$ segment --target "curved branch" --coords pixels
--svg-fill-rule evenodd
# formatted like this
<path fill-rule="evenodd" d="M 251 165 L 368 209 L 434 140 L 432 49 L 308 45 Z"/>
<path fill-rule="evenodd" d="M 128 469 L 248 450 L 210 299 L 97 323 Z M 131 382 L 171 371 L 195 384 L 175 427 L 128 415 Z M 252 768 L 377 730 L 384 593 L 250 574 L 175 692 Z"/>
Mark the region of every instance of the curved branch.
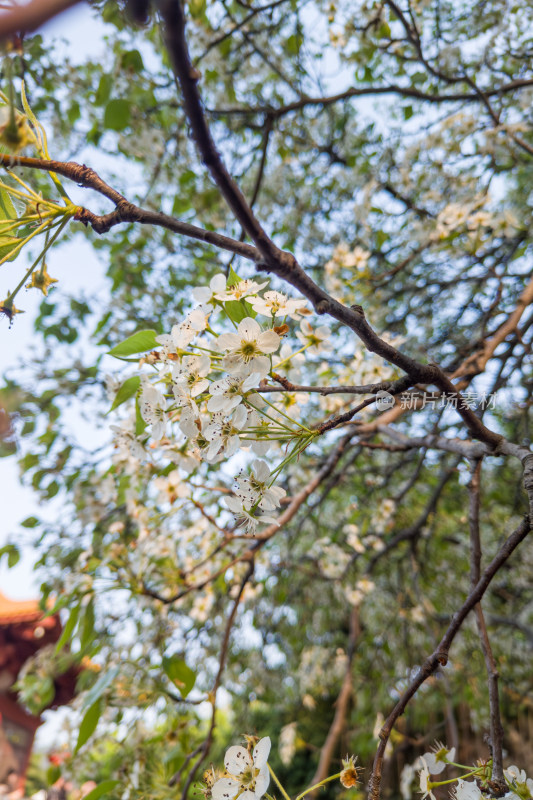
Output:
<path fill-rule="evenodd" d="M 209 109 L 209 113 L 219 116 L 230 115 L 252 116 L 266 113 L 276 119 L 310 106 L 319 106 L 326 107 L 333 104 L 361 96 L 378 96 L 388 94 L 394 94 L 404 97 L 437 104 L 444 103 L 470 101 L 482 101 L 478 92 L 464 93 L 453 93 L 437 95 L 428 94 L 414 88 L 392 84 L 383 86 L 352 87 L 346 91 L 329 96 L 315 97 L 304 97 L 280 107 L 265 106 L 247 107 L 234 107 Z M 483 92 L 486 97 L 500 96 L 533 85 L 533 79 L 518 79 Z"/>

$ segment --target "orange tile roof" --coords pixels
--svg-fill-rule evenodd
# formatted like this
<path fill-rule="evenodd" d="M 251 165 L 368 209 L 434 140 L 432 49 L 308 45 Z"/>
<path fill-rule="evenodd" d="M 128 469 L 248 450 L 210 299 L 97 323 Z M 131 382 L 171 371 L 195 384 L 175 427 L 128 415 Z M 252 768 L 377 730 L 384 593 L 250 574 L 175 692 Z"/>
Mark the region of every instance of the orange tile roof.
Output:
<path fill-rule="evenodd" d="M 0 626 L 16 623 L 31 622 L 37 621 L 44 614 L 40 608 L 37 600 L 17 601 L 10 600 L 0 592 Z"/>

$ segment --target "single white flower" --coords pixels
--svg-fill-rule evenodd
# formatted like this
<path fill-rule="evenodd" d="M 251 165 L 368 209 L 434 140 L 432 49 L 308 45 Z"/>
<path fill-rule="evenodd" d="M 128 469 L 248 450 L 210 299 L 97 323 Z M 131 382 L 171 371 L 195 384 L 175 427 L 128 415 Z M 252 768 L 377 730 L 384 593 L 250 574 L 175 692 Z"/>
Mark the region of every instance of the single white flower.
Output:
<path fill-rule="evenodd" d="M 283 317 L 288 316 L 293 319 L 299 319 L 298 311 L 307 303 L 304 299 L 292 299 L 281 293 L 276 291 L 269 291 L 264 293 L 263 297 L 258 296 L 251 299 L 251 305 L 255 312 L 264 316 L 271 317 Z"/>
<path fill-rule="evenodd" d="M 533 797 L 533 780 L 528 778 L 527 777 L 525 770 L 520 770 L 516 765 L 512 765 L 503 771 L 505 776 L 512 786 L 512 790 L 523 800 Z"/>
<path fill-rule="evenodd" d="M 421 800 L 429 796 L 433 800 L 435 800 L 435 796 L 431 790 L 432 786 L 430 780 L 430 773 L 426 763 L 425 762 L 422 756 L 419 761 L 423 764 L 419 775 L 419 780 L 420 790 L 422 794 Z"/>
<path fill-rule="evenodd" d="M 190 495 L 190 487 L 182 481 L 179 471 L 175 468 L 166 477 L 162 476 L 158 477 L 154 480 L 154 484 L 160 493 L 160 497 L 163 502 L 167 501 L 172 504 L 178 499 L 182 499 Z"/>
<path fill-rule="evenodd" d="M 110 427 L 114 434 L 114 444 L 118 449 L 122 457 L 127 458 L 132 457 L 138 459 L 143 459 L 145 454 L 144 448 L 135 433 L 134 428 L 134 421 L 125 420 L 120 426 L 112 425 Z"/>
<path fill-rule="evenodd" d="M 211 280 L 208 287 L 203 286 L 193 288 L 192 295 L 195 301 L 202 304 L 209 303 L 213 297 L 215 295 L 225 291 L 226 285 L 226 276 L 221 273 L 217 273 Z"/>
<path fill-rule="evenodd" d="M 228 353 L 223 360 L 223 366 L 231 375 L 249 375 L 257 372 L 261 377 L 265 377 L 270 369 L 270 361 L 266 354 L 274 353 L 279 347 L 281 341 L 279 336 L 272 329 L 262 332 L 258 323 L 252 318 L 246 317 L 238 325 L 237 333 L 222 334 L 218 339 L 218 345 L 220 349 Z"/>
<path fill-rule="evenodd" d="M 173 326 L 170 335 L 166 334 L 156 337 L 156 341 L 163 346 L 163 357 L 175 356 L 177 352 L 183 351 L 192 341 L 198 333 L 202 332 L 207 328 L 210 314 L 212 310 L 212 306 L 208 305 L 200 305 L 189 313 L 184 321 Z"/>
<path fill-rule="evenodd" d="M 449 751 L 441 742 L 436 742 L 431 752 L 424 753 L 422 757 L 431 775 L 436 775 L 441 773 L 449 762 L 454 760 L 455 756 L 455 749 L 453 746 Z M 388 501 L 392 503 L 394 501 Z"/>
<path fill-rule="evenodd" d="M 248 414 L 244 406 L 240 404 L 236 409 L 231 418 L 227 418 L 219 421 L 215 421 L 208 425 L 205 431 L 205 437 L 211 443 L 205 455 L 206 461 L 211 462 L 223 454 L 227 459 L 238 450 L 241 444 L 239 434 L 246 427 Z"/>
<path fill-rule="evenodd" d="M 235 479 L 238 487 L 236 494 L 243 499 L 249 510 L 253 506 L 257 505 L 261 510 L 268 511 L 274 510 L 280 506 L 280 501 L 286 494 L 285 490 L 280 487 L 273 485 L 269 485 L 270 477 L 270 471 L 266 463 L 262 459 L 257 459 L 253 462 L 250 474 L 246 476 L 242 474 Z"/>
<path fill-rule="evenodd" d="M 250 296 L 255 295 L 268 284 L 268 281 L 262 283 L 258 283 L 252 280 L 243 280 L 233 286 L 226 288 L 214 294 L 215 298 L 223 302 L 243 300 Z"/>
<path fill-rule="evenodd" d="M 459 778 L 455 787 L 454 794 L 456 800 L 481 800 L 482 796 L 481 791 L 475 782 L 467 781 Z"/>
<path fill-rule="evenodd" d="M 329 327 L 323 326 L 313 329 L 309 322 L 305 319 L 300 321 L 300 331 L 295 332 L 297 337 L 303 345 L 307 347 L 308 353 L 315 355 L 325 351 L 331 350 L 332 346 L 328 339 L 331 335 L 331 331 Z"/>
<path fill-rule="evenodd" d="M 260 800 L 267 790 L 270 780 L 267 762 L 271 746 L 270 737 L 264 737 L 258 742 L 253 751 L 252 756 L 244 747 L 236 746 L 230 747 L 226 753 L 224 761 L 227 776 L 218 780 L 212 787 L 212 800 L 231 800 L 238 795 L 241 800 Z"/>
<path fill-rule="evenodd" d="M 142 390 L 139 401 L 139 406 L 142 418 L 148 424 L 152 425 L 152 437 L 157 440 L 162 438 L 165 434 L 167 421 L 166 406 L 166 400 L 162 393 L 149 383 L 145 383 Z"/>
<path fill-rule="evenodd" d="M 210 358 L 206 355 L 199 356 L 185 356 L 182 361 L 174 366 L 172 373 L 172 381 L 179 386 L 183 386 L 188 388 L 192 397 L 196 397 L 209 387 L 209 382 L 206 377 L 211 369 L 211 363 Z"/>
<path fill-rule="evenodd" d="M 210 397 L 207 403 L 207 409 L 211 412 L 220 412 L 229 413 L 241 403 L 244 395 L 258 383 L 260 379 L 260 375 L 256 373 L 252 373 L 243 380 L 236 377 L 227 377 L 212 383 L 209 388 Z"/>

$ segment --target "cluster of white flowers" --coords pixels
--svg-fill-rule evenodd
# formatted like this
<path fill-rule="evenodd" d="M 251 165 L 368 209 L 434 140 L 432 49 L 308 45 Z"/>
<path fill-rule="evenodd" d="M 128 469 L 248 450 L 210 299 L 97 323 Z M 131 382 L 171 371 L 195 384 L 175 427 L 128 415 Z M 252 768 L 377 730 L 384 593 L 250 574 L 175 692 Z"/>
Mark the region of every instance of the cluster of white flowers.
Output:
<path fill-rule="evenodd" d="M 247 534 L 254 534 L 259 522 L 273 523 L 286 491 L 275 483 L 281 469 L 314 439 L 316 432 L 302 424 L 298 405 L 309 398 L 281 391 L 273 396 L 260 391 L 262 382 L 282 372 L 286 377 L 300 368 L 304 354 L 312 359 L 331 350 L 330 329 L 325 326 L 313 327 L 305 317 L 309 313 L 303 299 L 290 298 L 278 291 L 264 291 L 268 283 L 218 274 L 205 286 L 193 288 L 192 296 L 196 304 L 168 333 L 155 338 L 158 348 L 142 358 L 137 413 L 113 427 L 118 458 L 123 461 L 141 461 L 147 457 L 148 433 L 151 456 L 162 452 L 173 463 L 156 484 L 161 500 L 171 503 L 186 496 L 186 488 L 179 474 L 195 475 L 203 464 L 208 466 L 230 459 L 240 452 L 250 452 L 256 459 L 235 477 L 232 495 L 225 496 L 225 503 Z M 272 471 L 263 459 L 270 449 L 280 451 L 285 448 L 280 462 Z M 120 392 L 120 387 L 108 385 L 111 391 Z"/>
<path fill-rule="evenodd" d="M 361 275 L 367 275 L 367 266 L 371 253 L 359 246 L 350 249 L 346 243 L 341 243 L 335 247 L 330 260 L 325 263 L 325 284 L 328 291 L 334 294 L 344 294 L 348 282 L 348 286 L 352 281 L 347 280 L 349 274 L 359 273 Z"/>

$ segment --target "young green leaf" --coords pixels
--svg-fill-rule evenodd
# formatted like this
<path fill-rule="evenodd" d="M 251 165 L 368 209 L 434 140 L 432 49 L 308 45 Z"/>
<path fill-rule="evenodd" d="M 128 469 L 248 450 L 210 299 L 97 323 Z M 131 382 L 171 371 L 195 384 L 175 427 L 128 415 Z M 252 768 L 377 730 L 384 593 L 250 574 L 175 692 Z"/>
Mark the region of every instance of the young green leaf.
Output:
<path fill-rule="evenodd" d="M 156 340 L 157 333 L 153 330 L 141 330 L 129 337 L 109 351 L 109 355 L 118 357 L 131 355 L 148 351 L 158 347 Z"/>
<path fill-rule="evenodd" d="M 187 696 L 194 686 L 196 679 L 196 674 L 193 670 L 189 668 L 185 661 L 177 656 L 172 656 L 168 657 L 164 656 L 162 662 L 163 670 L 167 676 L 179 689 L 184 698 Z"/>
<path fill-rule="evenodd" d="M 78 752 L 81 747 L 85 744 L 95 731 L 102 712 L 102 705 L 99 699 L 91 705 L 85 714 L 80 725 L 77 743 L 74 752 L 74 754 Z"/>
<path fill-rule="evenodd" d="M 134 376 L 129 378 L 122 384 L 117 392 L 114 400 L 110 409 L 112 411 L 132 397 L 138 391 L 140 384 L 140 376 Z"/>

